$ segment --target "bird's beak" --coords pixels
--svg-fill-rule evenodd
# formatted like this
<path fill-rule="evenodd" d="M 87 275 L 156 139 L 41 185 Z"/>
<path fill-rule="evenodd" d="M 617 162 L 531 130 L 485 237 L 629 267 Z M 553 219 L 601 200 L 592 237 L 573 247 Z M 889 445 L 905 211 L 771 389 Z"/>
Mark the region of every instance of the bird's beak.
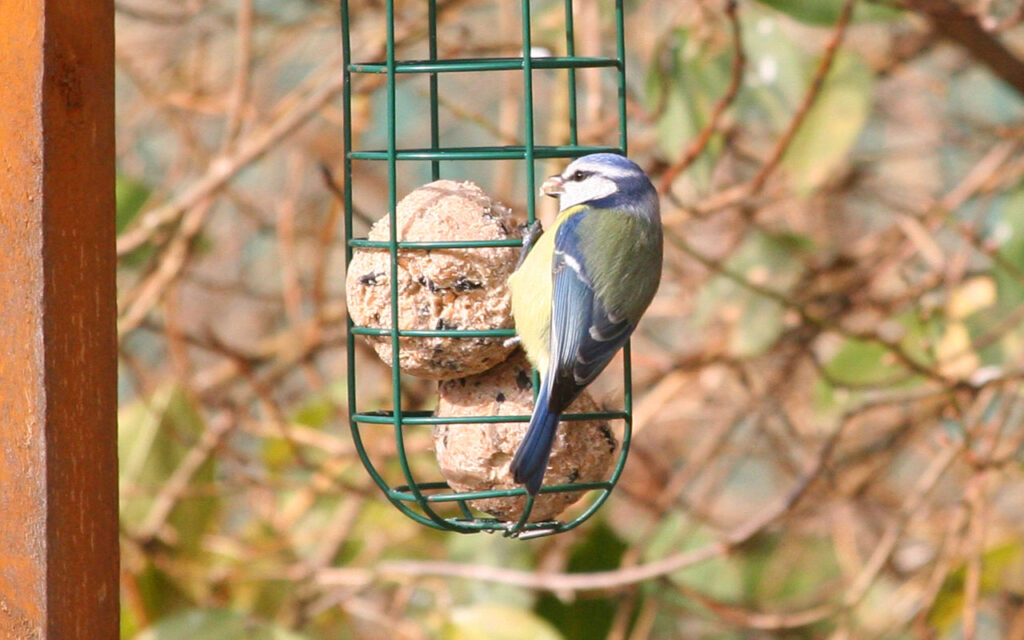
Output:
<path fill-rule="evenodd" d="M 545 180 L 541 186 L 540 191 L 542 195 L 547 195 L 553 197 L 557 197 L 563 193 L 563 187 L 564 181 L 560 175 L 553 175 Z"/>

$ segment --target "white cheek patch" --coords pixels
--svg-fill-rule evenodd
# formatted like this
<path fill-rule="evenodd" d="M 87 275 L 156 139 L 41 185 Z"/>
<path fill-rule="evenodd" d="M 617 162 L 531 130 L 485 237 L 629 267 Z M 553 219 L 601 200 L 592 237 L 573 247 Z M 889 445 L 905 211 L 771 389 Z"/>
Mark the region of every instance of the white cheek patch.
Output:
<path fill-rule="evenodd" d="M 560 200 L 560 209 L 564 210 L 578 204 L 612 195 L 618 190 L 615 182 L 603 176 L 593 176 L 581 182 L 567 182 Z"/>

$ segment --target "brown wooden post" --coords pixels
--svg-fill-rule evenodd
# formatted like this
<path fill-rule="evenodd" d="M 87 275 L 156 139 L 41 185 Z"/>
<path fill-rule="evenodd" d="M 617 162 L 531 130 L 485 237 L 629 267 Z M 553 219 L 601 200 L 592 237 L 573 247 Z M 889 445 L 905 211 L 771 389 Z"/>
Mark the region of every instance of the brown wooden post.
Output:
<path fill-rule="evenodd" d="M 115 639 L 118 635 L 119 572 L 117 514 L 113 54 L 113 0 L 0 0 L 0 638 L 70 640 Z"/>

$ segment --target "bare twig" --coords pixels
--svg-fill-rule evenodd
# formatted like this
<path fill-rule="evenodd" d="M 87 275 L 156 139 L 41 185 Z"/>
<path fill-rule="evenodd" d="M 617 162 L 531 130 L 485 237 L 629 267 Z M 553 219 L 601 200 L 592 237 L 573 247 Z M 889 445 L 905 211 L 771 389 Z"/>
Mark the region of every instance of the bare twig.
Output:
<path fill-rule="evenodd" d="M 237 19 L 235 75 L 232 84 L 229 96 L 228 123 L 224 137 L 226 147 L 237 138 L 241 128 L 244 110 L 248 98 L 250 70 L 252 53 L 252 27 L 253 13 L 252 0 L 239 0 L 237 11 Z"/>
<path fill-rule="evenodd" d="M 215 449 L 235 425 L 235 421 L 229 412 L 221 412 L 211 420 L 198 441 L 182 459 L 174 471 L 155 497 L 145 518 L 137 530 L 131 533 L 138 540 L 145 542 L 152 541 L 158 537 L 172 511 L 189 488 L 193 477 L 212 454 Z"/>
<path fill-rule="evenodd" d="M 338 69 L 338 62 L 334 60 L 324 64 L 326 81 L 308 93 L 297 107 L 287 110 L 276 120 L 262 129 L 243 136 L 228 155 L 222 155 L 211 162 L 205 174 L 165 204 L 143 214 L 137 225 L 118 236 L 117 253 L 122 256 L 132 252 L 147 242 L 156 231 L 176 221 L 183 213 L 222 188 L 243 168 L 259 158 L 304 124 L 323 107 L 340 93 L 343 84 L 342 75 Z"/>
<path fill-rule="evenodd" d="M 760 192 L 769 176 L 774 172 L 820 94 L 825 81 L 834 61 L 836 53 L 846 33 L 857 0 L 845 0 L 835 27 L 812 77 L 811 84 L 786 129 L 780 137 L 757 173 L 746 188 L 746 196 L 754 195 Z"/>
<path fill-rule="evenodd" d="M 950 0 L 903 0 L 905 6 L 926 16 L 935 30 L 945 38 L 960 45 L 971 55 L 1020 94 L 1024 96 L 1024 62 L 1018 58 L 995 37 L 979 24 L 977 19 L 966 13 L 956 4 Z"/>
<path fill-rule="evenodd" d="M 813 481 L 821 472 L 845 424 L 844 420 L 815 456 L 792 489 L 749 519 L 720 537 L 719 541 L 691 551 L 677 553 L 654 562 L 607 571 L 576 574 L 531 572 L 481 565 L 464 565 L 450 562 L 430 561 L 387 561 L 381 563 L 373 570 L 324 569 L 317 578 L 325 585 L 368 581 L 385 576 L 415 577 L 438 576 L 454 577 L 552 591 L 585 591 L 617 589 L 664 576 L 723 554 L 742 544 L 790 511 L 805 493 Z"/>
<path fill-rule="evenodd" d="M 676 177 L 687 169 L 706 148 L 712 136 L 717 130 L 724 113 L 734 100 L 741 86 L 746 63 L 746 56 L 742 38 L 742 33 L 737 13 L 737 0 L 726 0 L 725 12 L 730 25 L 733 48 L 733 58 L 729 86 L 715 104 L 707 122 L 698 135 L 690 144 L 680 160 L 668 167 L 662 175 L 659 187 L 660 193 L 667 193 Z"/>
<path fill-rule="evenodd" d="M 155 270 L 137 287 L 128 292 L 128 298 L 120 303 L 124 311 L 118 323 L 118 332 L 123 334 L 135 329 L 162 297 L 165 290 L 182 272 L 190 255 L 193 242 L 200 232 L 213 205 L 212 199 L 204 199 L 189 208 L 177 233 L 173 236 L 163 254 L 156 263 Z"/>

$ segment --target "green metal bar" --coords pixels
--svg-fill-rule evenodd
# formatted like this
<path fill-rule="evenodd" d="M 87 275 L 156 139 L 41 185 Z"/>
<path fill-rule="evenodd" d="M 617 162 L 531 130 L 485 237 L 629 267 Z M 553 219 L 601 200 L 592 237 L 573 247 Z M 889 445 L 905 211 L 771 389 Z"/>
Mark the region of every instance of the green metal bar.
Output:
<path fill-rule="evenodd" d="M 621 475 L 624 468 L 631 442 L 633 419 L 632 384 L 631 349 L 631 343 L 628 338 L 623 348 L 623 375 L 624 397 L 623 411 L 624 427 L 619 458 L 610 481 L 614 484 Z"/>
<path fill-rule="evenodd" d="M 489 160 L 567 158 L 576 157 L 593 153 L 607 152 L 620 153 L 622 148 L 615 146 L 559 146 L 525 145 L 523 146 L 489 147 L 462 147 L 434 149 L 411 149 L 395 150 L 394 159 L 399 160 Z M 385 150 L 349 151 L 350 158 L 364 160 L 390 160 L 389 151 Z"/>
<path fill-rule="evenodd" d="M 628 151 L 627 135 L 626 90 L 626 73 L 624 11 L 623 0 L 616 0 L 615 10 L 616 20 L 616 54 L 619 62 L 617 66 L 618 72 L 618 96 L 620 139 L 621 152 L 626 155 Z"/>
<path fill-rule="evenodd" d="M 386 154 L 388 177 L 388 201 L 390 268 L 391 325 L 395 330 L 391 332 L 392 362 L 392 397 L 393 407 L 392 420 L 398 440 L 398 452 L 404 452 L 404 445 L 401 438 L 402 424 L 401 388 L 399 338 L 397 330 L 399 323 L 398 289 L 397 210 L 397 167 L 395 159 L 397 146 L 396 133 L 396 95 L 394 25 L 394 0 L 386 0 L 385 18 L 386 22 L 386 110 L 387 144 Z M 408 464 L 403 454 L 400 458 L 403 469 L 412 484 L 408 469 Z"/>
<path fill-rule="evenodd" d="M 409 484 L 415 486 L 404 446 L 402 404 L 399 336 L 397 331 L 399 314 L 398 301 L 397 195 L 397 165 L 396 161 L 397 139 L 397 111 L 396 96 L 394 0 L 386 0 L 385 7 L 386 33 L 386 104 L 388 187 L 388 203 L 391 283 L 391 326 L 396 329 L 391 332 L 392 354 L 392 382 L 393 422 L 400 467 Z M 422 495 L 417 495 L 420 506 L 427 512 L 426 505 Z M 432 513 L 428 513 L 432 521 L 435 517 Z"/>
<path fill-rule="evenodd" d="M 351 112 L 351 77 L 347 69 L 351 54 L 348 1 L 341 0 L 342 43 L 344 68 L 343 87 L 343 144 L 346 152 L 343 161 L 344 180 L 343 189 L 345 211 L 344 224 L 346 239 L 350 239 L 353 233 L 352 224 L 353 199 L 351 186 L 352 182 L 352 159 L 349 153 L 352 143 Z M 363 465 L 376 484 L 387 494 L 389 486 L 385 480 L 376 470 L 363 445 L 356 416 L 358 412 L 355 355 L 355 334 L 352 330 L 354 325 L 350 315 L 347 319 L 348 330 L 347 335 L 347 392 L 350 428 L 355 448 Z M 389 498 L 393 505 L 410 518 L 423 522 L 423 518 L 400 501 Z M 351 261 L 353 250 L 352 246 L 346 242 L 346 265 Z"/>
<path fill-rule="evenodd" d="M 442 417 L 434 415 L 430 412 L 408 411 L 403 414 L 403 426 L 426 426 L 450 424 L 455 425 L 470 424 L 468 425 L 514 422 L 526 422 L 530 419 L 530 415 L 484 416 Z M 622 411 L 598 411 L 566 414 L 560 418 L 566 421 L 586 421 L 624 419 L 629 415 Z M 361 423 L 389 425 L 393 424 L 393 417 L 389 411 L 372 411 L 353 414 L 353 420 Z"/>
<path fill-rule="evenodd" d="M 398 276 L 397 215 L 397 119 L 394 0 L 386 0 L 385 16 L 387 33 L 386 40 L 387 146 L 389 223 L 391 307 L 392 385 L 393 423 L 399 463 L 404 476 L 416 495 L 417 502 L 429 519 L 444 527 L 444 521 L 428 508 L 424 496 L 417 492 L 404 442 L 402 396 L 399 335 Z"/>
<path fill-rule="evenodd" d="M 615 480 L 609 480 L 606 488 L 600 491 L 600 495 L 594 501 L 587 509 L 573 520 L 567 523 L 561 524 L 554 533 L 561 533 L 575 528 L 587 520 L 600 508 L 610 495 L 612 489 L 616 484 Z"/>
<path fill-rule="evenodd" d="M 530 0 L 521 0 L 522 10 L 522 19 L 524 66 L 524 121 L 525 137 L 524 156 L 526 168 L 526 180 L 527 224 L 532 224 L 536 219 L 536 201 L 535 164 L 537 156 L 534 140 L 535 134 L 533 118 L 532 65 L 532 36 L 530 20 Z M 521 518 L 508 531 L 506 535 L 515 535 L 523 531 L 534 505 L 534 496 L 528 494 Z M 540 387 L 539 372 L 534 369 L 531 373 L 534 404 L 536 405 L 538 391 Z M 552 57 L 540 60 L 552 60 Z"/>
<path fill-rule="evenodd" d="M 523 531 L 528 522 L 528 519 L 532 511 L 537 496 L 527 494 L 524 490 L 520 490 L 526 495 L 526 499 L 524 507 L 519 519 L 516 523 L 509 528 L 506 535 L 512 536 L 517 535 Z"/>
<path fill-rule="evenodd" d="M 569 143 L 575 146 L 578 142 L 578 132 L 576 78 L 575 68 L 568 68 L 568 106 L 569 128 Z M 569 59 L 575 59 L 574 17 L 573 12 L 573 0 L 565 0 L 565 10 L 566 52 Z"/>
<path fill-rule="evenodd" d="M 352 178 L 353 161 L 349 153 L 352 146 L 351 101 L 351 75 L 348 70 L 351 51 L 348 4 L 348 0 L 342 0 L 340 8 L 342 28 L 343 80 L 342 100 L 343 104 L 343 143 L 345 151 L 343 159 L 343 192 L 345 212 L 344 225 L 346 240 L 353 236 L 352 211 L 353 211 Z M 377 475 L 361 441 L 361 437 L 355 416 L 358 411 L 357 381 L 355 359 L 355 342 L 356 336 L 352 329 L 354 325 L 352 318 L 346 313 L 347 332 L 346 336 L 347 396 L 350 427 L 355 447 L 364 466 L 379 486 L 386 487 L 386 483 Z M 345 253 L 346 266 L 352 261 L 353 247 L 346 242 Z M 401 509 L 405 507 L 399 503 L 395 506 Z"/>
<path fill-rule="evenodd" d="M 472 520 L 473 516 L 465 500 L 460 500 L 458 504 L 463 517 L 468 520 Z"/>
<path fill-rule="evenodd" d="M 446 503 L 472 500 L 509 497 L 526 496 L 526 491 L 523 487 L 513 489 L 505 489 L 469 492 L 435 494 L 427 496 L 428 501 L 434 503 Z M 560 485 L 553 485 L 542 487 L 541 493 L 554 493 L 566 491 L 586 491 L 598 489 L 609 489 L 612 485 L 607 480 L 598 482 L 576 483 Z M 393 491 L 395 496 L 408 501 L 414 500 L 413 494 L 395 487 Z M 420 489 L 425 488 L 421 485 Z"/>
<path fill-rule="evenodd" d="M 507 240 L 486 240 L 464 241 L 401 241 L 396 244 L 398 249 L 415 249 L 422 250 L 445 249 L 504 247 L 518 247 L 522 245 L 522 241 L 518 239 L 511 239 Z M 361 238 L 348 240 L 349 247 L 388 249 L 392 246 L 389 241 L 372 241 Z"/>
<path fill-rule="evenodd" d="M 438 77 L 437 72 L 431 72 L 429 80 L 431 139 L 431 148 L 436 150 L 440 147 L 439 136 L 439 110 L 438 87 Z M 437 62 L 437 0 L 428 0 L 428 29 L 429 55 L 431 62 Z M 431 160 L 431 171 L 432 181 L 440 179 L 440 160 Z"/>
<path fill-rule="evenodd" d="M 528 66 L 539 69 L 620 68 L 621 61 L 615 58 L 593 57 L 579 57 L 573 56 L 536 58 L 527 63 L 525 58 L 492 58 L 429 60 L 414 60 L 397 62 L 394 71 L 401 74 L 426 73 L 448 73 L 513 70 L 524 69 Z M 388 70 L 387 62 L 366 62 L 347 65 L 346 70 L 355 73 L 385 74 Z"/>
<path fill-rule="evenodd" d="M 563 525 L 551 533 L 558 533 L 574 529 L 592 516 L 605 502 L 621 476 L 627 459 L 631 441 L 633 417 L 631 351 L 630 341 L 628 339 L 623 348 L 623 370 L 624 404 L 621 417 L 624 421 L 624 426 L 618 459 L 608 483 L 608 487 L 602 491 L 590 506 L 572 521 Z M 628 154 L 626 97 L 627 92 L 626 81 L 626 68 L 624 6 L 623 0 L 616 0 L 615 9 L 617 72 L 620 153 Z"/>
<path fill-rule="evenodd" d="M 342 95 L 343 121 L 343 181 L 344 231 L 346 240 L 345 253 L 346 266 L 351 262 L 353 255 L 353 248 L 349 242 L 353 234 L 353 221 L 352 217 L 353 203 L 351 186 L 352 168 L 353 163 L 350 154 L 352 142 L 351 105 L 351 75 L 348 69 L 351 53 L 348 5 L 348 0 L 342 0 L 340 4 L 340 16 L 342 28 L 343 84 Z M 354 324 L 350 315 L 346 314 L 346 353 L 348 410 L 351 417 L 357 410 L 356 379 L 355 370 L 355 336 L 352 331 Z M 358 438 L 358 428 L 353 421 L 351 425 L 356 438 Z"/>
<path fill-rule="evenodd" d="M 524 100 L 524 140 L 523 155 L 526 166 L 527 216 L 527 223 L 532 224 L 535 219 L 535 199 L 536 195 L 535 174 L 535 136 L 533 102 L 533 84 L 532 71 L 534 64 L 532 53 L 532 38 L 530 0 L 522 0 L 522 60 Z"/>
<path fill-rule="evenodd" d="M 485 337 L 514 337 L 515 331 L 511 329 L 469 330 L 455 329 L 441 329 L 437 330 L 399 330 L 396 334 L 400 337 L 443 337 L 462 338 Z M 391 336 L 394 329 L 354 326 L 351 331 L 358 335 L 383 336 Z"/>
<path fill-rule="evenodd" d="M 524 539 L 566 531 L 576 527 L 590 517 L 601 505 L 610 493 L 613 484 L 607 481 L 599 483 L 584 483 L 543 487 L 540 493 L 551 493 L 567 491 L 599 491 L 598 497 L 582 514 L 570 522 L 548 521 L 529 523 L 522 518 L 514 524 L 494 518 L 472 518 L 468 516 L 444 519 L 443 528 L 463 533 L 472 533 L 482 531 L 500 531 L 507 536 L 517 536 Z M 525 489 L 511 489 L 509 490 L 483 491 L 479 492 L 431 494 L 426 498 L 433 503 L 457 503 L 465 514 L 470 513 L 465 501 L 498 497 L 512 497 L 518 495 L 525 495 Z M 388 496 L 392 501 L 409 502 L 417 500 L 415 495 L 430 491 L 451 491 L 445 482 L 428 482 L 412 487 L 405 485 L 388 490 Z M 527 507 L 533 501 L 532 497 L 527 497 Z"/>
<path fill-rule="evenodd" d="M 624 0 L 616 0 L 615 9 L 616 37 L 616 55 L 620 63 L 617 68 L 618 72 L 618 90 L 620 143 L 623 155 L 628 153 L 626 101 L 626 66 L 624 8 Z M 631 350 L 631 343 L 628 339 L 623 348 L 623 358 L 624 416 L 624 428 L 619 458 L 611 478 L 613 484 L 617 482 L 623 471 L 631 442 L 633 416 Z M 600 499 L 597 505 L 603 504 L 604 499 Z"/>

